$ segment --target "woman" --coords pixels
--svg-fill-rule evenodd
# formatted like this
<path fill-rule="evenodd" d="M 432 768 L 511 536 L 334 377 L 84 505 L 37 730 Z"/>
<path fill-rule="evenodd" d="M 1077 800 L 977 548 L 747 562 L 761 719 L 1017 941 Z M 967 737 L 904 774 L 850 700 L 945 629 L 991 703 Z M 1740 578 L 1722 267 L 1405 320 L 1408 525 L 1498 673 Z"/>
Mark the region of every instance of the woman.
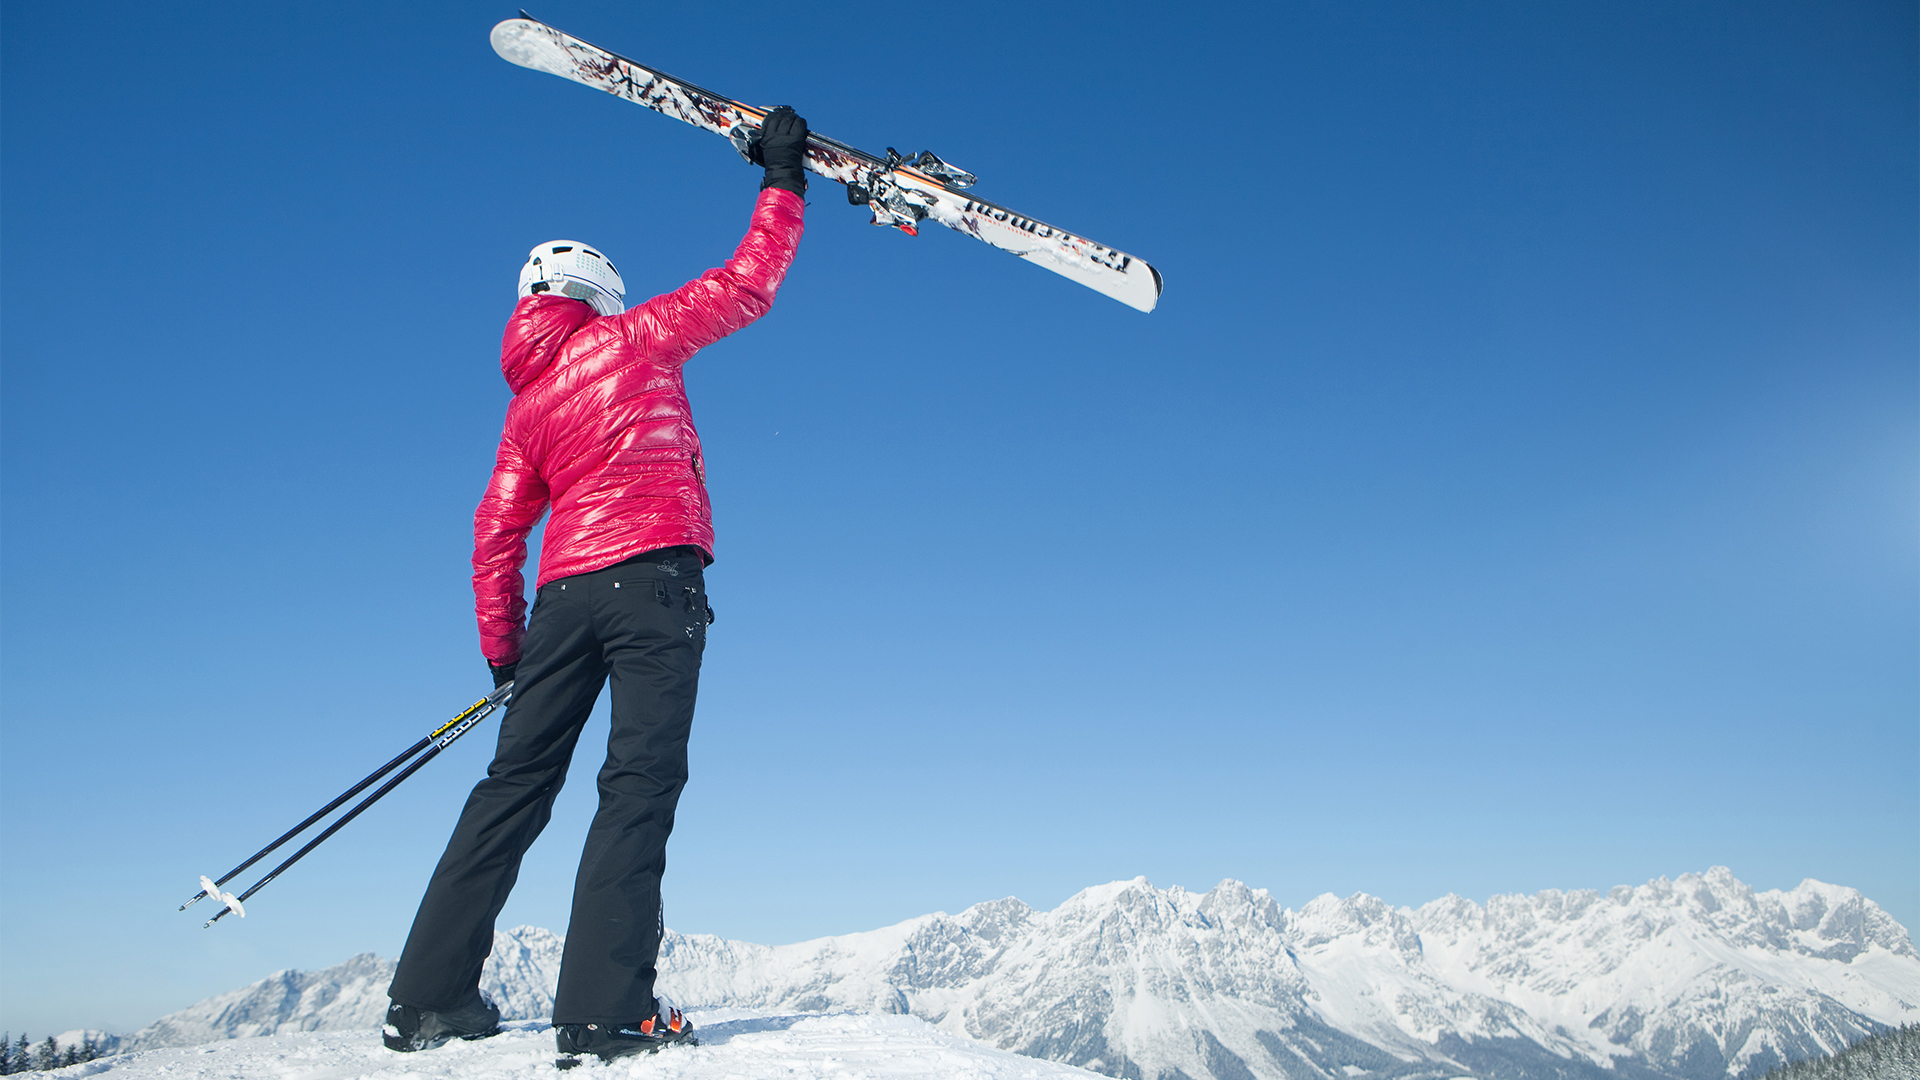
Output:
<path fill-rule="evenodd" d="M 503 339 L 502 368 L 513 391 L 492 478 L 475 518 L 474 586 L 482 648 L 497 686 L 515 683 L 488 776 L 473 790 L 421 904 L 391 986 L 385 1045 L 411 1052 L 497 1033 L 498 1011 L 477 989 L 497 918 L 516 879 L 521 858 L 548 820 L 577 739 L 604 684 L 612 682 L 612 736 L 599 779 L 600 800 L 578 873 L 553 1018 L 560 1052 L 615 1058 L 691 1038 L 692 1025 L 655 995 L 665 848 L 687 772 L 687 746 L 707 625 L 712 619 L 702 573 L 713 560 L 713 535 L 701 449 L 682 380 L 682 366 L 696 351 L 759 318 L 771 304 L 803 234 L 805 120 L 784 106 L 765 117 L 757 152 L 766 173 L 748 232 L 726 265 L 630 311 L 623 310 L 624 286 L 610 261 L 588 245 L 556 240 L 535 248 L 521 274 L 520 296 Z M 533 615 L 523 632 L 523 568 L 530 529 L 549 508 Z"/>

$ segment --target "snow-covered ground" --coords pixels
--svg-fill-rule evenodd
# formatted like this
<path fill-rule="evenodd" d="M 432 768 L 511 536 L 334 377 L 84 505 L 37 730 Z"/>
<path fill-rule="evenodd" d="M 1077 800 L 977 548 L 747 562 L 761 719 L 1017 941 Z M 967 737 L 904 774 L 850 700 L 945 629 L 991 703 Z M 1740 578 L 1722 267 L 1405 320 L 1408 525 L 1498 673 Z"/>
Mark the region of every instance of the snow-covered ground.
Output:
<path fill-rule="evenodd" d="M 1091 1080 L 1093 1074 L 1074 1067 L 1008 1053 L 938 1030 L 915 1017 L 860 1014 L 784 1015 L 732 1009 L 691 1012 L 702 1046 L 677 1048 L 603 1064 L 590 1057 L 580 1069 L 558 1073 L 553 1032 L 544 1021 L 511 1022 L 501 1036 L 475 1042 L 456 1042 L 434 1050 L 404 1056 L 384 1049 L 376 1030 L 305 1032 L 220 1041 L 198 1046 L 147 1050 L 73 1066 L 51 1075 L 70 1077 L 108 1076 L 114 1080 L 353 1080 L 357 1078 L 429 1077 L 462 1080 L 641 1078 L 655 1080 L 897 1080 L 926 1077 L 947 1080 Z"/>

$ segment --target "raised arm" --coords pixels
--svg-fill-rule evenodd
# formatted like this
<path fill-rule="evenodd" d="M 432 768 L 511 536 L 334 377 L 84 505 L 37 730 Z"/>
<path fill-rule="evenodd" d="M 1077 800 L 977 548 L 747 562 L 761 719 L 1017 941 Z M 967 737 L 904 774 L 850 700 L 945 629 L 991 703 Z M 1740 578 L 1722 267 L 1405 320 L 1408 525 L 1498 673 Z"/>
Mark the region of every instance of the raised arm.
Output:
<path fill-rule="evenodd" d="M 503 436 L 488 488 L 476 511 L 473 580 L 482 650 L 491 665 L 508 665 L 518 662 L 524 629 L 525 600 L 522 570 L 527 556 L 526 538 L 549 504 L 548 485 L 524 461 L 513 443 Z"/>
<path fill-rule="evenodd" d="M 683 364 L 696 351 L 735 332 L 762 316 L 770 307 L 792 261 L 803 230 L 804 201 L 798 195 L 780 188 L 762 190 L 748 232 L 724 266 L 709 271 L 694 281 L 614 317 L 625 335 L 641 350 L 675 364 Z"/>
<path fill-rule="evenodd" d="M 626 336 L 641 350 L 675 364 L 683 364 L 694 352 L 746 326 L 768 311 L 793 259 L 803 232 L 805 178 L 801 165 L 807 133 L 806 121 L 785 106 L 768 113 L 755 151 L 767 171 L 748 231 L 728 263 L 679 288 L 615 317 Z"/>

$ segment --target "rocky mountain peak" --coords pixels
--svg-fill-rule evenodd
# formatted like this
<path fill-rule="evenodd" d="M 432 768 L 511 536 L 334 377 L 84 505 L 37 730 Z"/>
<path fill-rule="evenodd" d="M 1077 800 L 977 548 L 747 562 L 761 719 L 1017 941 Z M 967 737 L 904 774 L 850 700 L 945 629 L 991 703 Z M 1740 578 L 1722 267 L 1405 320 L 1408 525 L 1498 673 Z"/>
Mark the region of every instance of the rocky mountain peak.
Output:
<path fill-rule="evenodd" d="M 1201 898 L 1197 911 L 1211 924 L 1235 928 L 1245 932 L 1261 932 L 1284 933 L 1289 925 L 1286 913 L 1267 890 L 1252 888 L 1235 879 L 1224 879 Z"/>
<path fill-rule="evenodd" d="M 1432 1080 L 1464 1076 L 1530 1080 L 1725 1080 L 1842 1046 L 1883 1026 L 1920 1021 L 1920 961 L 1904 928 L 1855 890 L 1809 880 L 1788 891 L 1755 892 L 1723 868 L 1607 890 L 1552 890 L 1473 901 L 1452 894 L 1410 911 L 1364 893 L 1320 896 L 1291 913 L 1265 892 L 1229 878 L 1205 893 L 1156 888 L 1143 877 L 1082 890 L 1050 912 L 1008 898 L 859 933 L 774 947 L 669 931 L 661 952 L 662 990 L 688 1006 L 782 1011 L 905 1013 L 1008 1050 L 1139 1080 Z M 135 1048 L 296 1031 L 378 1026 L 393 964 L 367 953 L 320 972 L 284 972 L 163 1019 L 129 1040 Z M 563 939 L 545 929 L 519 927 L 499 933 L 482 981 L 510 1019 L 550 1016 Z"/>
<path fill-rule="evenodd" d="M 1290 920 L 1293 942 L 1297 948 L 1317 948 L 1337 942 L 1357 944 L 1416 957 L 1423 951 L 1419 935 L 1409 915 L 1366 893 L 1356 893 L 1343 899 L 1326 893 L 1309 902 Z"/>

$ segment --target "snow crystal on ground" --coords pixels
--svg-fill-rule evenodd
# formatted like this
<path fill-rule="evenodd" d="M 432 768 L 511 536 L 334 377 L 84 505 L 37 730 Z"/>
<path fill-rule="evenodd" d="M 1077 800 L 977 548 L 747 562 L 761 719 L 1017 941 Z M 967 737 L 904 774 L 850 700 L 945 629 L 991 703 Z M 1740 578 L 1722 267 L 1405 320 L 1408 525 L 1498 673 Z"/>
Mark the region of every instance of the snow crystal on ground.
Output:
<path fill-rule="evenodd" d="M 77 1078 L 106 1074 L 113 1080 L 222 1080 L 262 1078 L 285 1080 L 355 1080 L 362 1078 L 434 1077 L 452 1080 L 506 1080 L 512 1078 L 587 1080 L 903 1080 L 922 1077 L 949 1080 L 1090 1080 L 1095 1075 L 1069 1066 L 1014 1055 L 936 1029 L 913 1017 L 847 1013 L 798 1015 L 719 1009 L 691 1013 L 700 1047 L 675 1047 L 606 1064 L 587 1057 L 579 1069 L 558 1073 L 553 1032 L 545 1021 L 512 1022 L 500 1036 L 474 1042 L 455 1042 L 431 1051 L 402 1055 L 384 1049 L 376 1030 L 296 1033 L 223 1041 L 192 1047 L 158 1049 L 102 1059 L 63 1069 L 52 1075 Z"/>

